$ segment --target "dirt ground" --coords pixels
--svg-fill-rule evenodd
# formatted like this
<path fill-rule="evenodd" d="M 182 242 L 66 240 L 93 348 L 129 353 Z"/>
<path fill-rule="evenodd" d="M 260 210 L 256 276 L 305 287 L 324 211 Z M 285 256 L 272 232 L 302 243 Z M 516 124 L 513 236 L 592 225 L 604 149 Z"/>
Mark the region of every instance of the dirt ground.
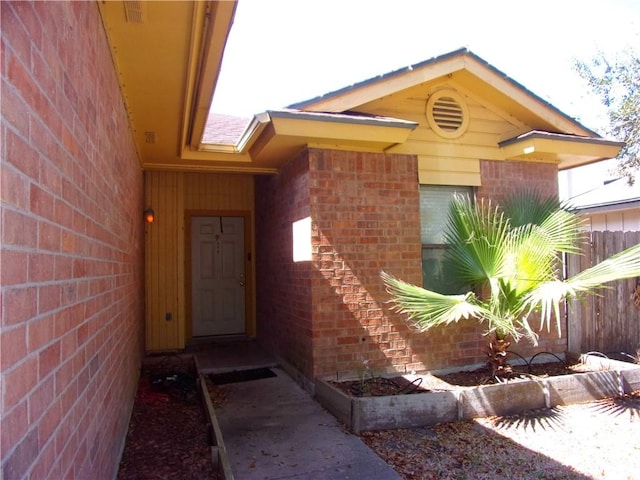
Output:
<path fill-rule="evenodd" d="M 360 437 L 373 450 L 399 473 L 404 480 L 451 479 L 493 480 L 502 479 L 532 480 L 536 479 L 583 480 L 591 479 L 640 480 L 640 391 L 617 398 L 527 412 L 511 417 L 492 417 L 461 422 L 445 423 L 430 427 L 362 433 Z"/>
<path fill-rule="evenodd" d="M 423 428 L 368 432 L 359 437 L 406 480 L 439 479 L 587 479 L 640 480 L 640 391 L 618 398 L 524 413 L 513 417 L 494 417 L 463 422 L 447 423 Z M 135 404 L 118 476 L 118 480 L 170 479 L 174 480 L 215 479 L 221 478 L 211 465 L 210 433 L 192 368 L 178 357 L 168 357 L 142 369 Z M 486 372 L 476 371 L 445 378 L 450 383 L 486 382 Z M 369 395 L 387 388 L 397 389 L 399 380 L 367 386 Z M 214 385 L 206 383 L 214 404 L 224 403 L 225 399 Z M 408 381 L 399 388 L 415 388 Z"/>

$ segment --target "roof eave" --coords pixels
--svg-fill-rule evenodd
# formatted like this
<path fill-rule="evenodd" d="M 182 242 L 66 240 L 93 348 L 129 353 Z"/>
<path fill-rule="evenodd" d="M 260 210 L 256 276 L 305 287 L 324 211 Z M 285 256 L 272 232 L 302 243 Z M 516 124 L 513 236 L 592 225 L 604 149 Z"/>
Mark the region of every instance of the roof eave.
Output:
<path fill-rule="evenodd" d="M 499 147 L 507 160 L 525 161 L 532 160 L 556 162 L 560 171 L 616 157 L 624 143 L 605 139 L 533 131 L 499 143 Z"/>
<path fill-rule="evenodd" d="M 252 159 L 259 164 L 278 165 L 290 158 L 292 154 L 307 146 L 321 146 L 325 148 L 345 149 L 374 152 L 382 152 L 394 145 L 405 142 L 418 123 L 384 117 L 369 117 L 323 113 L 281 110 L 266 112 L 270 119 L 269 125 L 253 138 L 249 150 Z"/>
<path fill-rule="evenodd" d="M 609 202 L 605 203 L 580 206 L 574 208 L 582 213 L 602 213 L 611 211 L 630 210 L 636 209 L 640 208 L 640 198 L 636 198 L 623 201 Z"/>
<path fill-rule="evenodd" d="M 234 19 L 237 2 L 232 1 L 195 2 L 193 23 L 194 27 L 191 42 L 188 80 L 187 84 L 185 116 L 183 121 L 182 142 L 183 148 L 197 150 L 203 136 L 212 99 L 218 81 L 223 56 L 230 30 Z"/>

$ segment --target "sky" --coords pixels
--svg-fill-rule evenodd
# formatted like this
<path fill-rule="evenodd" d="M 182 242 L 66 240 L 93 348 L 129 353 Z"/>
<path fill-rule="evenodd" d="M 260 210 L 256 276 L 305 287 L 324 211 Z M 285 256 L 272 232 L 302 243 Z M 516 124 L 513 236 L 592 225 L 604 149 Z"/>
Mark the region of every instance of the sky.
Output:
<path fill-rule="evenodd" d="M 230 33 L 212 106 L 212 112 L 247 117 L 272 109 L 279 109 L 424 60 L 465 47 L 537 95 L 596 132 L 603 133 L 607 123 L 605 110 L 573 68 L 574 59 L 589 60 L 600 50 L 609 59 L 628 48 L 640 49 L 640 0 L 539 0 L 528 2 L 519 0 L 239 0 L 233 25 Z"/>

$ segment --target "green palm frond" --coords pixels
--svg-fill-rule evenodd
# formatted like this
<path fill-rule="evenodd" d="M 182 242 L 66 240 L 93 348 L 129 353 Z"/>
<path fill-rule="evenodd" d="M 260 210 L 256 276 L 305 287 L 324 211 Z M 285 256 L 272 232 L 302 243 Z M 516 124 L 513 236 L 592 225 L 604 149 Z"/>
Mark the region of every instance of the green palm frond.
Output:
<path fill-rule="evenodd" d="M 573 298 L 583 294 L 596 294 L 598 289 L 604 288 L 606 284 L 612 281 L 640 276 L 640 244 L 623 251 L 594 266 L 587 269 L 564 281 L 556 280 L 540 283 L 537 288 L 528 294 L 526 300 L 530 310 L 541 310 L 541 323 L 549 328 L 552 317 L 555 313 L 558 331 L 560 331 L 559 316 L 560 304 L 566 298 Z"/>
<path fill-rule="evenodd" d="M 445 295 L 430 291 L 414 285 L 399 280 L 385 272 L 381 272 L 381 277 L 385 284 L 388 292 L 392 295 L 392 301 L 395 305 L 394 310 L 400 313 L 408 315 L 419 330 L 423 331 L 436 326 L 448 324 L 473 317 L 482 318 L 484 310 L 475 302 L 475 295 L 471 292 L 464 295 Z"/>
<path fill-rule="evenodd" d="M 607 259 L 581 272 L 570 278 L 567 282 L 582 290 L 585 289 L 593 289 L 602 284 L 617 280 L 640 276 L 640 243 L 610 257 Z"/>
<path fill-rule="evenodd" d="M 512 226 L 517 227 L 529 224 L 540 225 L 551 215 L 560 210 L 572 213 L 574 213 L 572 208 L 568 204 L 560 202 L 556 196 L 544 196 L 538 190 L 526 189 L 508 194 L 505 199 L 501 202 L 501 207 L 507 218 L 509 218 Z"/>
<path fill-rule="evenodd" d="M 524 294 L 532 290 L 541 282 L 556 278 L 560 264 L 560 258 L 550 242 L 546 231 L 537 225 L 525 225 L 512 230 L 510 248 L 513 256 L 514 288 L 520 294 Z"/>
<path fill-rule="evenodd" d="M 522 336 L 521 327 L 521 322 L 517 320 L 517 317 L 505 316 L 503 311 L 497 310 L 495 311 L 485 311 L 485 316 L 481 319 L 487 324 L 486 335 L 494 333 L 496 334 L 498 338 L 503 338 L 508 335 L 512 337 L 514 340 L 518 340 Z"/>
<path fill-rule="evenodd" d="M 578 215 L 566 210 L 558 210 L 547 217 L 540 225 L 546 235 L 550 246 L 558 252 L 571 253 L 579 253 L 581 250 L 580 246 L 586 242 L 585 234 L 580 229 L 583 221 Z"/>
<path fill-rule="evenodd" d="M 381 276 L 395 304 L 394 310 L 408 315 L 419 329 L 423 330 L 473 317 L 487 325 L 487 332 L 495 332 L 499 337 L 507 334 L 517 339 L 524 334 L 536 344 L 537 335 L 528 323 L 528 317 L 533 311 L 541 314 L 541 329 L 546 325 L 549 330 L 553 317 L 560 333 L 560 306 L 566 298 L 595 293 L 602 285 L 614 280 L 640 276 L 640 245 L 635 246 L 565 281 L 561 279 L 561 253 L 579 253 L 584 237 L 580 230 L 581 219 L 565 205 L 552 198 L 544 198 L 529 191 L 511 197 L 500 206 L 484 200 L 474 201 L 467 196 L 454 196 L 444 237 L 448 247 L 445 254 L 447 265 L 452 265 L 455 273 L 461 281 L 477 290 L 479 297 L 473 291 L 462 295 L 444 295 L 399 280 L 383 272 Z"/>
<path fill-rule="evenodd" d="M 501 247 L 508 238 L 509 226 L 504 216 L 494 204 L 482 201 L 478 204 L 474 204 L 468 196 L 455 196 L 449 211 L 449 217 L 444 237 L 448 247 L 445 254 L 454 266 L 456 273 L 463 282 L 473 285 L 479 285 L 486 282 L 490 278 L 495 277 L 502 267 L 506 250 Z"/>
<path fill-rule="evenodd" d="M 558 199 L 553 197 L 544 197 L 537 191 L 524 189 L 524 190 L 515 192 L 508 194 L 503 202 L 501 202 L 501 207 L 506 216 L 510 219 L 511 224 L 514 228 L 530 224 L 539 225 L 552 213 L 559 209 L 561 205 Z"/>
<path fill-rule="evenodd" d="M 539 226 L 548 236 L 549 247 L 561 252 L 575 253 L 579 252 L 579 246 L 584 240 L 583 235 L 580 230 L 583 221 L 568 204 L 562 203 L 555 197 L 551 196 L 546 197 L 535 191 L 529 190 L 511 193 L 501 204 L 502 211 L 509 220 L 511 227 L 515 229 L 524 226 Z"/>

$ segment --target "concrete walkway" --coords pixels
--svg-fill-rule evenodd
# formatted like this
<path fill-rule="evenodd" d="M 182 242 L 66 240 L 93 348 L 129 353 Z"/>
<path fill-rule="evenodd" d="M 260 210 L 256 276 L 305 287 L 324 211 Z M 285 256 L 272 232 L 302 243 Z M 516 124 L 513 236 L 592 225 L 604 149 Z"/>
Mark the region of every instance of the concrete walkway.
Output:
<path fill-rule="evenodd" d="M 401 478 L 356 436 L 346 432 L 333 416 L 324 410 L 290 377 L 278 367 L 272 367 L 275 377 L 229 384 L 220 386 L 229 400 L 222 406 L 215 409 L 221 429 L 235 480 L 278 479 L 330 480 L 335 479 L 397 480 Z"/>

